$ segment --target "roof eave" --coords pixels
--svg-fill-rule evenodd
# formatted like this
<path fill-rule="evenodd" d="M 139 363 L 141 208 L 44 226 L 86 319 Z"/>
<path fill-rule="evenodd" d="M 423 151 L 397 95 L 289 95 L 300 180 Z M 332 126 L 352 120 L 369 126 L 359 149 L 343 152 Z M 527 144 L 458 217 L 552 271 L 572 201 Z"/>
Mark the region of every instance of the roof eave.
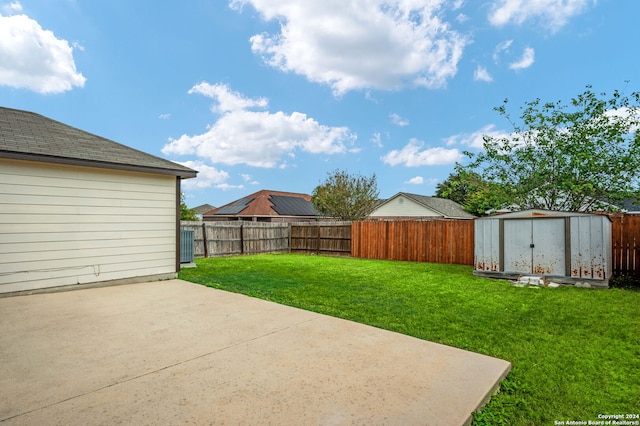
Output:
<path fill-rule="evenodd" d="M 0 158 L 4 158 L 17 160 L 42 162 L 76 166 L 93 167 L 115 170 L 170 175 L 177 176 L 183 179 L 195 178 L 198 172 L 191 169 L 174 169 L 154 167 L 149 167 L 126 164 L 113 163 L 62 157 L 51 156 L 39 154 L 31 154 L 8 151 L 0 151 Z"/>

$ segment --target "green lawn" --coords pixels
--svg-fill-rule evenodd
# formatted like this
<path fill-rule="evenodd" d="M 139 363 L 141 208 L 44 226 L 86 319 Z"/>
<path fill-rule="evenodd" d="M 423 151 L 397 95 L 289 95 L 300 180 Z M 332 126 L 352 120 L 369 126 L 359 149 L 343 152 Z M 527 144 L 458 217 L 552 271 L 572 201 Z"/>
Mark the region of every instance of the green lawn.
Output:
<path fill-rule="evenodd" d="M 570 420 L 598 420 L 598 414 L 640 413 L 640 292 L 620 289 L 600 290 L 561 288 L 515 287 L 508 281 L 474 277 L 470 266 L 325 257 L 286 254 L 200 259 L 196 261 L 198 268 L 183 270 L 178 276 L 182 279 L 359 322 L 428 340 L 508 360 L 512 363 L 512 371 L 502 384 L 501 390 L 476 418 L 474 424 L 541 425 Z"/>

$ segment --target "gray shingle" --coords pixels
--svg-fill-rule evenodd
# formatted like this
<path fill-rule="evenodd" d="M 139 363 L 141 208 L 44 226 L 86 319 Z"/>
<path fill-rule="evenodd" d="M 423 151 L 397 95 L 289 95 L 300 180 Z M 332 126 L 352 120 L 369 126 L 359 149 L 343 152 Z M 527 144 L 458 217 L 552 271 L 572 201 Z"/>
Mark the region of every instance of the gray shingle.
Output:
<path fill-rule="evenodd" d="M 458 218 L 471 219 L 475 217 L 475 216 L 465 211 L 461 205 L 451 200 L 442 198 L 418 195 L 416 194 L 402 193 L 402 194 L 420 204 L 424 205 L 448 218 Z"/>
<path fill-rule="evenodd" d="M 15 156 L 37 159 L 41 161 L 85 163 L 96 166 L 129 169 L 172 174 L 185 177 L 195 177 L 197 172 L 187 167 L 134 149 L 110 140 L 64 124 L 32 112 L 0 107 L 0 157 L 18 158 Z"/>

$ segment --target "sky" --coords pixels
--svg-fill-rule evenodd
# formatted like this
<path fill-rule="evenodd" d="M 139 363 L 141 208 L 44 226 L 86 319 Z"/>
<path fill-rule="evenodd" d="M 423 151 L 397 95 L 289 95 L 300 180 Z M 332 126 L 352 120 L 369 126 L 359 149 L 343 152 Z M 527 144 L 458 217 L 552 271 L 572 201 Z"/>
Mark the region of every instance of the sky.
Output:
<path fill-rule="evenodd" d="M 382 199 L 402 192 L 434 196 L 437 184 L 448 178 L 457 162 L 466 163 L 464 153 L 482 150 L 482 136 L 509 135 L 514 126 L 493 109 L 508 99 L 508 111 L 516 118 L 526 101 L 568 102 L 591 86 L 596 93 L 640 91 L 640 3 L 636 0 L 85 0 L 0 0 L 0 106 L 31 111 L 199 171 L 198 178 L 182 181 L 188 207 L 207 203 L 217 207 L 263 189 L 311 194 L 335 169 L 365 176 L 375 174 Z"/>

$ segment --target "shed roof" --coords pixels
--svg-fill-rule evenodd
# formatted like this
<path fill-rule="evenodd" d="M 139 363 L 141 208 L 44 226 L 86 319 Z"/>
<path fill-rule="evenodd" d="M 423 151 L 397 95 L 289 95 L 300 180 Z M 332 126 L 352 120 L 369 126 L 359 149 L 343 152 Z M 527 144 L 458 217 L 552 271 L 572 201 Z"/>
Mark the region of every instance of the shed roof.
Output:
<path fill-rule="evenodd" d="M 0 107 L 0 158 L 5 158 L 56 163 L 154 173 L 175 175 L 185 178 L 196 177 L 197 171 L 173 162 L 157 157 L 110 140 L 84 131 L 32 112 Z"/>
<path fill-rule="evenodd" d="M 262 190 L 222 206 L 205 213 L 205 216 L 299 216 L 303 217 L 316 216 L 319 214 L 312 205 L 311 201 L 311 196 L 306 194 L 266 190 Z"/>
<path fill-rule="evenodd" d="M 521 211 L 495 215 L 478 218 L 475 220 L 498 219 L 505 219 L 528 218 L 560 217 L 583 216 L 597 216 L 597 215 L 586 213 L 575 212 L 555 211 L 539 209 L 530 209 Z"/>

